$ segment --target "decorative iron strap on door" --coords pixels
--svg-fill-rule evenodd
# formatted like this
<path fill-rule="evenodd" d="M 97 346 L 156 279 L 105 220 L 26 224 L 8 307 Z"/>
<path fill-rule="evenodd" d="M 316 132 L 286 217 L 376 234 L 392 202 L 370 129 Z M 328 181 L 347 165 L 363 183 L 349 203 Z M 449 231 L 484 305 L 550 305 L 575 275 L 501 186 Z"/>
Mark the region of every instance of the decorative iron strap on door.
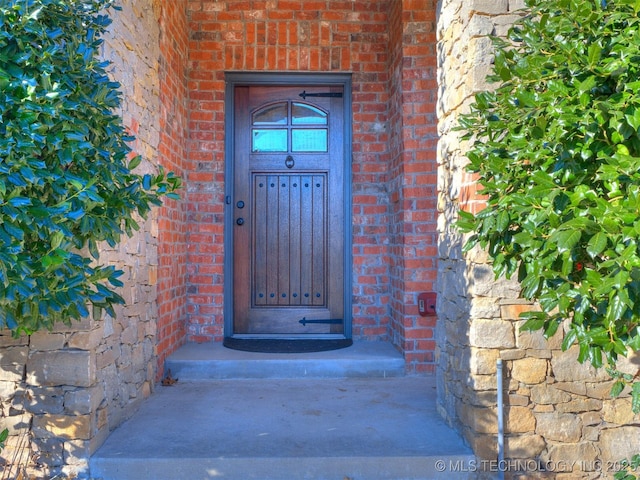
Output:
<path fill-rule="evenodd" d="M 255 231 L 253 268 L 254 296 L 253 302 L 255 307 L 285 306 L 326 306 L 326 275 L 327 261 L 325 248 L 327 239 L 326 219 L 327 203 L 325 174 L 305 175 L 283 174 L 253 174 L 254 194 L 254 219 Z"/>
<path fill-rule="evenodd" d="M 298 95 L 304 99 L 308 97 L 332 98 L 342 98 L 344 93 L 340 92 L 330 92 L 312 93 L 308 93 L 304 91 Z"/>
<path fill-rule="evenodd" d="M 343 324 L 345 320 L 341 319 L 313 319 L 307 320 L 305 316 L 298 322 L 304 326 L 308 324 Z"/>

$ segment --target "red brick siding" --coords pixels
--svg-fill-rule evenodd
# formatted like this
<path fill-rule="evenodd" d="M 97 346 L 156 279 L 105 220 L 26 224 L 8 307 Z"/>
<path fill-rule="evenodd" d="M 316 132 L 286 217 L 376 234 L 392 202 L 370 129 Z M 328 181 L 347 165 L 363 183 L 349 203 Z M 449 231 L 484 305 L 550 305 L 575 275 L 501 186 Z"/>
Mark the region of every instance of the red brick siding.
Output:
<path fill-rule="evenodd" d="M 223 335 L 223 277 L 224 125 L 224 71 L 353 72 L 353 87 L 353 334 L 356 339 L 389 340 L 392 329 L 396 345 L 407 350 L 413 370 L 429 370 L 420 364 L 433 362 L 433 352 L 425 352 L 431 344 L 433 320 L 419 322 L 415 305 L 417 293 L 433 289 L 435 270 L 435 184 L 435 6 L 432 1 L 362 0 L 187 0 L 188 43 L 188 107 L 186 180 L 188 187 L 187 217 L 188 233 L 187 334 L 191 341 L 219 341 Z"/>
<path fill-rule="evenodd" d="M 186 180 L 186 155 L 187 82 L 186 57 L 188 46 L 188 25 L 186 21 L 186 0 L 161 1 L 161 15 L 160 19 L 161 35 L 160 39 L 162 56 L 159 63 L 161 112 L 160 138 L 160 162 L 167 169 L 175 172 Z M 180 201 L 167 200 L 160 210 L 158 226 L 159 231 L 158 306 L 158 373 L 162 373 L 164 359 L 186 340 L 186 291 L 187 285 L 186 216 L 185 212 L 186 192 L 182 191 Z"/>
<path fill-rule="evenodd" d="M 392 3 L 390 27 L 390 85 L 391 101 L 389 106 L 390 126 L 390 184 L 392 193 L 390 205 L 391 223 L 391 308 L 393 341 L 404 353 L 410 371 L 434 372 L 434 339 L 435 317 L 419 317 L 417 306 L 417 295 L 424 291 L 434 291 L 437 272 L 437 235 L 436 231 L 437 173 L 436 151 L 437 139 L 436 97 L 437 93 L 436 60 L 436 0 L 405 0 Z"/>
<path fill-rule="evenodd" d="M 190 40 L 190 122 L 189 153 L 191 162 L 189 208 L 190 239 L 189 302 L 189 336 L 195 340 L 220 339 L 223 334 L 223 257 L 224 87 L 224 71 L 284 71 L 353 72 L 354 160 L 353 164 L 354 188 L 354 336 L 360 338 L 385 339 L 388 335 L 388 214 L 385 184 L 387 173 L 387 135 L 385 130 L 387 93 L 387 1 L 282 0 L 218 2 L 191 0 L 189 4 Z"/>

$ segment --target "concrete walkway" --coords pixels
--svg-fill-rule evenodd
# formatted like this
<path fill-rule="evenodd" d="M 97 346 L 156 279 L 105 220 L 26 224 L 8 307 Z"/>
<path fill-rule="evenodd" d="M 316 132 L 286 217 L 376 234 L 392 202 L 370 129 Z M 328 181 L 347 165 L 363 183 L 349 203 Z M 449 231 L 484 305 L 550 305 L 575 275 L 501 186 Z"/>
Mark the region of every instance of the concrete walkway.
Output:
<path fill-rule="evenodd" d="M 446 426 L 436 411 L 435 379 L 431 377 L 353 378 L 268 378 L 209 380 L 182 380 L 170 387 L 160 386 L 134 417 L 115 431 L 91 460 L 91 476 L 108 480 L 179 479 L 268 480 L 410 480 L 471 478 L 467 466 L 473 464 L 473 456 L 457 434 Z"/>

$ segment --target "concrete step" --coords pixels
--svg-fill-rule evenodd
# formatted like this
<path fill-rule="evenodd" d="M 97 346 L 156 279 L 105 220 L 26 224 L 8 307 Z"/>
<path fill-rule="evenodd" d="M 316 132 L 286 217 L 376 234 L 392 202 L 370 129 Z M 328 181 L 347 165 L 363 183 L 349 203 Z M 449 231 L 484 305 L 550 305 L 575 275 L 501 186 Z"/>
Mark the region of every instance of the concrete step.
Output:
<path fill-rule="evenodd" d="M 414 480 L 475 478 L 475 458 L 458 434 L 447 426 L 436 411 L 435 377 L 398 376 L 391 378 L 338 378 L 242 379 L 183 381 L 169 387 L 158 387 L 134 417 L 115 430 L 90 461 L 91 478 L 107 480 L 175 480 L 184 479 L 257 480 Z"/>
<path fill-rule="evenodd" d="M 405 363 L 403 357 L 391 344 L 383 342 L 355 342 L 351 347 L 331 351 L 296 354 L 259 353 L 234 350 L 226 348 L 219 343 L 189 344 L 182 347 L 167 359 L 164 370 L 171 369 L 172 377 L 184 380 L 193 380 L 281 378 L 317 378 L 394 377 L 403 376 L 405 372 Z"/>
<path fill-rule="evenodd" d="M 191 458 L 169 459 L 124 459 L 110 464 L 104 460 L 95 460 L 93 469 L 106 475 L 103 479 L 126 480 L 189 480 L 194 479 L 257 480 L 476 480 L 480 474 L 475 472 L 475 461 L 468 455 L 413 458 L 367 457 L 286 458 L 218 459 L 195 459 Z M 444 472 L 440 465 L 446 465 Z"/>

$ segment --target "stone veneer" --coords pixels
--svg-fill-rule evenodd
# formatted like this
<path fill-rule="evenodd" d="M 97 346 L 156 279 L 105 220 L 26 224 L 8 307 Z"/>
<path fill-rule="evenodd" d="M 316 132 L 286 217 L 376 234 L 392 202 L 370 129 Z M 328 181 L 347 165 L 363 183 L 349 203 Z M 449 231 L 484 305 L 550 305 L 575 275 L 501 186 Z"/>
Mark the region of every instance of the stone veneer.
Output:
<path fill-rule="evenodd" d="M 141 229 L 133 238 L 127 239 L 116 249 L 102 248 L 101 261 L 123 269 L 125 286 L 120 292 L 127 304 L 116 308 L 116 319 L 105 315 L 101 321 L 86 320 L 69 326 L 59 325 L 51 332 L 41 332 L 14 340 L 7 331 L 0 331 L 0 413 L 11 434 L 1 456 L 6 463 L 3 475 L 13 478 L 23 469 L 36 478 L 51 478 L 60 473 L 71 475 L 85 470 L 89 456 L 104 440 L 110 431 L 133 413 L 139 403 L 151 394 L 156 376 L 156 344 L 158 244 L 157 212 L 141 224 Z M 157 156 L 160 107 L 158 77 L 159 45 L 158 4 L 148 0 L 120 0 L 123 11 L 114 17 L 102 55 L 112 62 L 112 76 L 122 83 L 123 99 L 122 114 L 126 126 L 138 137 L 132 148 L 146 159 L 139 168 L 141 172 L 153 171 Z"/>
<path fill-rule="evenodd" d="M 464 255 L 461 250 L 464 240 L 452 227 L 459 206 L 476 213 L 483 206 L 482 199 L 477 193 L 473 177 L 465 173 L 465 145 L 452 129 L 459 115 L 467 109 L 475 92 L 490 88 L 485 79 L 493 61 L 490 34 L 504 35 L 524 3 L 520 0 L 442 0 L 438 28 L 439 76 L 439 164 L 439 235 L 437 356 L 438 364 L 438 408 L 449 423 L 459 429 L 489 471 L 506 470 L 507 477 L 574 479 L 611 477 L 617 461 L 640 451 L 639 417 L 632 414 L 628 394 L 613 400 L 609 394 L 611 382 L 606 373 L 578 363 L 576 349 L 561 351 L 562 331 L 548 341 L 539 333 L 519 332 L 519 313 L 535 307 L 520 299 L 518 283 L 503 279 L 495 280 L 486 254 L 478 248 Z M 500 357 L 504 362 L 505 446 L 506 464 L 489 463 L 497 458 L 497 408 L 496 361 Z M 632 361 L 622 360 L 620 368 L 630 373 L 638 373 L 638 357 Z"/>

